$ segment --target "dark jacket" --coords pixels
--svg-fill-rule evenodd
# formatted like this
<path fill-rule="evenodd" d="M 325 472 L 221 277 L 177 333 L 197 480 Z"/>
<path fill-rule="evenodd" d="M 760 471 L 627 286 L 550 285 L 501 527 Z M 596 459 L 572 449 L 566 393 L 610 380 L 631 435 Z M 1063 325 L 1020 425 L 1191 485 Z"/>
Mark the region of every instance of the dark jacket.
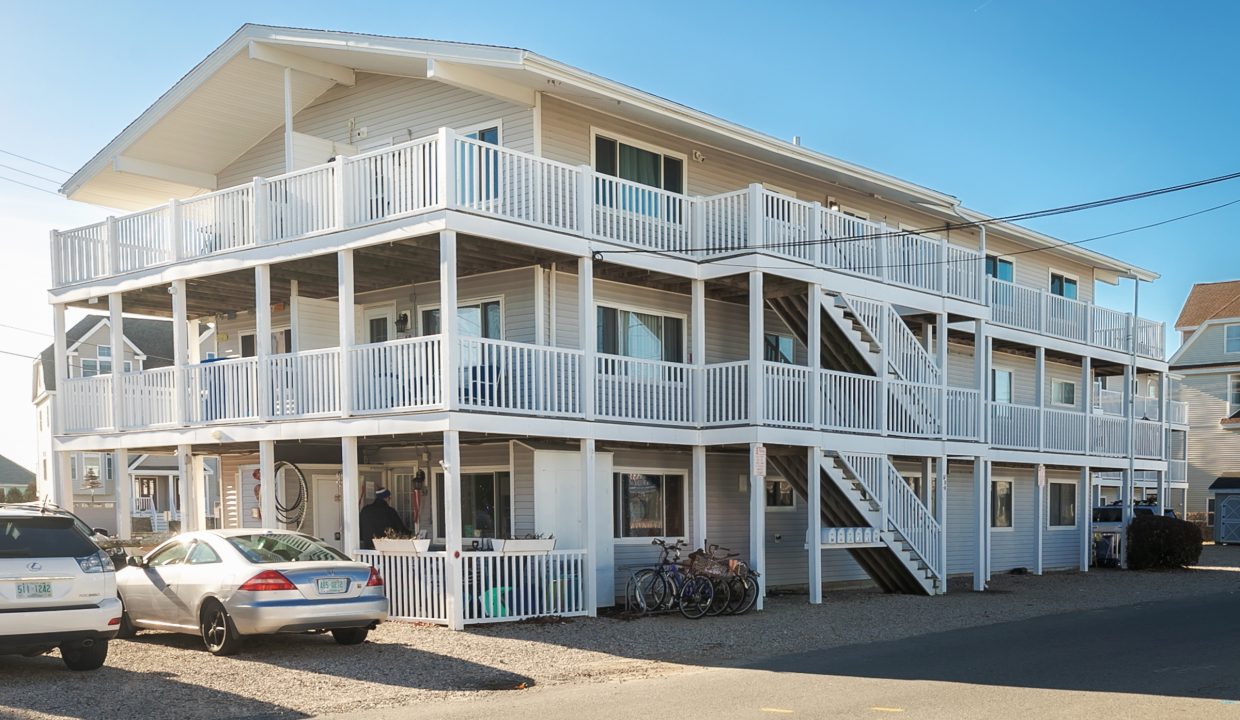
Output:
<path fill-rule="evenodd" d="M 359 529 L 361 549 L 374 549 L 373 539 L 383 537 L 388 530 L 393 530 L 402 534 L 410 534 L 410 530 L 405 525 L 396 510 L 389 505 L 383 500 L 377 499 L 370 504 L 363 507 L 359 514 Z"/>

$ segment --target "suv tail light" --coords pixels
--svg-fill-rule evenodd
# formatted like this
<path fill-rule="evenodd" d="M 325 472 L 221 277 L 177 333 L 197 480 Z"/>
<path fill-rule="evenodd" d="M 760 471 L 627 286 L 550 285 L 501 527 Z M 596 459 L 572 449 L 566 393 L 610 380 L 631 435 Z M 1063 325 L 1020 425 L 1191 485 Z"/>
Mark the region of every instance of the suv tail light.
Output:
<path fill-rule="evenodd" d="M 283 574 L 274 570 L 264 570 L 240 586 L 239 590 L 252 591 L 272 591 L 295 590 L 296 586 Z"/>
<path fill-rule="evenodd" d="M 111 558 L 105 551 L 101 550 L 96 553 L 83 557 L 76 558 L 77 562 L 84 573 L 99 573 L 114 572 L 115 568 Z"/>
<path fill-rule="evenodd" d="M 375 568 L 371 566 L 369 576 L 366 587 L 383 586 L 384 582 L 382 578 Z"/>

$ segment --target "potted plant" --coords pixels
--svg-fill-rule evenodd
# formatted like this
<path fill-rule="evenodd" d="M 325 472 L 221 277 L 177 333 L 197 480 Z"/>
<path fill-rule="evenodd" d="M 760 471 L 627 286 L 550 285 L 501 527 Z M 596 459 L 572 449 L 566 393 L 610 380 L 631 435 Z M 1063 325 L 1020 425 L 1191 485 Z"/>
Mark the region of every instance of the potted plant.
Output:
<path fill-rule="evenodd" d="M 428 551 L 430 543 L 430 538 L 418 538 L 411 535 L 399 533 L 392 529 L 388 529 L 383 536 L 373 540 L 375 550 L 381 553 L 424 553 Z"/>
<path fill-rule="evenodd" d="M 502 553 L 533 552 L 549 552 L 555 549 L 555 539 L 553 535 L 541 536 L 528 535 L 520 539 L 492 540 L 492 546 L 494 551 Z"/>

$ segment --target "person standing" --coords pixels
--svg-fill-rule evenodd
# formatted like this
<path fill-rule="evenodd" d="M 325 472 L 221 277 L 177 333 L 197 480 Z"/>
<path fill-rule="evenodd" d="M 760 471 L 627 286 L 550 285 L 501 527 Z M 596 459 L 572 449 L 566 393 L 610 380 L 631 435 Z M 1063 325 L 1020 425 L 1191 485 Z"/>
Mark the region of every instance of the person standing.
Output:
<path fill-rule="evenodd" d="M 381 488 L 376 491 L 374 501 L 363 507 L 359 513 L 359 529 L 361 549 L 374 550 L 373 539 L 384 537 L 389 530 L 405 535 L 411 534 L 396 510 L 389 505 L 391 491 L 385 488 Z"/>

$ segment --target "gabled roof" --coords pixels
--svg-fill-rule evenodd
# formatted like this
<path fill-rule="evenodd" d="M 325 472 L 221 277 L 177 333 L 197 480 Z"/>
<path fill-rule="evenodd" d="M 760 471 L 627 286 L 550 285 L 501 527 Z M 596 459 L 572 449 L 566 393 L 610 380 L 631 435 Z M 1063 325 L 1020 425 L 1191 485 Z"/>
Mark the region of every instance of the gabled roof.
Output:
<path fill-rule="evenodd" d="M 125 318 L 123 324 L 125 339 L 145 356 L 143 367 L 148 369 L 168 366 L 173 364 L 173 351 L 172 322 L 165 320 L 138 318 Z M 106 324 L 108 320 L 106 316 L 98 315 L 87 315 L 66 331 L 66 344 L 71 347 L 85 339 L 101 323 Z M 50 391 L 55 390 L 54 344 L 48 346 L 40 353 L 39 360 L 44 378 L 45 390 Z"/>
<path fill-rule="evenodd" d="M 24 488 L 35 480 L 35 473 L 20 465 L 4 456 L 0 455 L 0 486 L 19 486 Z"/>
<path fill-rule="evenodd" d="M 1240 280 L 1194 284 L 1187 297 L 1175 324 L 1177 330 L 1189 330 L 1197 327 L 1210 320 L 1240 318 Z"/>
<path fill-rule="evenodd" d="M 1212 491 L 1219 490 L 1240 490 L 1240 477 L 1220 476 L 1209 486 L 1208 490 Z"/>
<path fill-rule="evenodd" d="M 965 209 L 956 197 L 785 141 L 520 48 L 355 33 L 246 24 L 197 65 L 70 178 L 60 190 L 70 198 L 136 210 L 164 202 L 169 197 L 186 197 L 217 188 L 217 174 L 249 149 L 283 125 L 284 67 L 299 69 L 291 95 L 295 114 L 336 84 L 352 85 L 358 72 L 432 79 L 534 108 L 539 92 L 679 135 L 689 140 L 737 153 L 864 193 L 917 207 L 946 221 L 990 219 L 985 214 Z M 1098 280 L 1113 283 L 1125 275 L 1154 281 L 1156 273 L 1013 224 L 994 223 L 989 230 L 1033 247 L 1046 248 L 1095 268 Z"/>

